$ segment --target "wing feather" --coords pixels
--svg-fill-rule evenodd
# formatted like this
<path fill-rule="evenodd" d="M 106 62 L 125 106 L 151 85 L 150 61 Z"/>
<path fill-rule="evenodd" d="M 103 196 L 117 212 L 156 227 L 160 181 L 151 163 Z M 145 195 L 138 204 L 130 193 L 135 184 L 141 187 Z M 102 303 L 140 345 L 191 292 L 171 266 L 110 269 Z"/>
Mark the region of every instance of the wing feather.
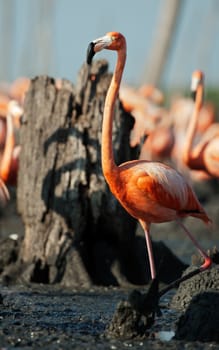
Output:
<path fill-rule="evenodd" d="M 146 169 L 142 169 L 141 175 L 139 174 L 136 184 L 139 189 L 144 192 L 151 201 L 155 201 L 164 207 L 169 208 L 176 210 L 181 210 L 187 206 L 189 197 L 191 196 L 190 192 L 190 188 L 187 183 L 181 175 L 175 170 L 162 164 L 156 163 L 156 166 L 152 166 L 148 164 Z M 192 192 L 192 198 L 194 193 Z"/>

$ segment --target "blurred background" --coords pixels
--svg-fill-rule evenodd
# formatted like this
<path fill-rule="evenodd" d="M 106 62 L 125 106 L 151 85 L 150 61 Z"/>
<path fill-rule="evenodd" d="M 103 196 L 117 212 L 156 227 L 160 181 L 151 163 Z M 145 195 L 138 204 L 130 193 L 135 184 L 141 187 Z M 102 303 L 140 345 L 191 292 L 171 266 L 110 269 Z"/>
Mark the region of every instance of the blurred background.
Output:
<path fill-rule="evenodd" d="M 194 69 L 202 69 L 205 73 L 207 86 L 215 89 L 219 82 L 218 62 L 219 50 L 219 0 L 155 0 L 139 0 L 135 2 L 124 0 L 112 0 L 108 2 L 100 0 L 87 1 L 57 0 L 0 0 L 0 46 L 1 52 L 0 81 L 12 81 L 21 76 L 33 77 L 37 75 L 47 74 L 55 78 L 66 78 L 75 83 L 78 72 L 85 58 L 88 43 L 93 39 L 113 30 L 120 31 L 126 36 L 128 45 L 128 57 L 123 79 L 126 83 L 137 86 L 143 83 L 154 83 L 161 88 L 170 89 L 189 88 L 191 74 Z M 110 64 L 114 64 L 115 54 L 103 52 L 99 57 L 106 57 Z"/>

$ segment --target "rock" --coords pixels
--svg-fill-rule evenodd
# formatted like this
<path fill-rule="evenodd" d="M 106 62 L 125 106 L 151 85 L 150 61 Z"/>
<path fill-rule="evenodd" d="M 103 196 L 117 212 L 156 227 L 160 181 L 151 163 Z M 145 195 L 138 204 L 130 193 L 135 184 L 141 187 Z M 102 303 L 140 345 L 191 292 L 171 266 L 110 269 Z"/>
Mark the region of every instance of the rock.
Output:
<path fill-rule="evenodd" d="M 147 338 L 150 333 L 148 329 L 154 324 L 155 314 L 161 315 L 159 308 L 158 301 L 159 303 L 158 294 L 159 283 L 157 279 L 156 279 L 151 282 L 151 283 L 146 293 L 142 293 L 137 290 L 132 291 L 129 296 L 127 301 L 120 301 L 117 306 L 116 310 L 113 316 L 112 320 L 107 328 L 106 333 L 107 336 L 115 338 L 123 338 L 127 339 L 136 338 Z"/>
<path fill-rule="evenodd" d="M 219 270 L 217 266 L 215 266 L 206 271 L 202 272 L 195 276 L 181 283 L 178 289 L 172 299 L 170 305 L 172 308 L 185 311 L 189 306 L 194 296 L 198 295 L 206 291 L 212 290 L 219 290 Z M 184 275 L 196 268 L 193 265 L 184 271 Z"/>
<path fill-rule="evenodd" d="M 175 339 L 180 340 L 192 341 L 211 342 L 219 342 L 219 290 L 214 290 L 212 289 L 208 291 L 198 293 L 191 299 L 185 312 L 180 318 L 178 322 L 175 335 Z"/>

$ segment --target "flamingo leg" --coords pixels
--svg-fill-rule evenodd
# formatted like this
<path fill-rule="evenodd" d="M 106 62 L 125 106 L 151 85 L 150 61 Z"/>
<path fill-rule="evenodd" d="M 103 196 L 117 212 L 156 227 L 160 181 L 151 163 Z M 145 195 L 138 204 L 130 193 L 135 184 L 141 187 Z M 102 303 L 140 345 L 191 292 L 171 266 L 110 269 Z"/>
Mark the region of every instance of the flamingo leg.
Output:
<path fill-rule="evenodd" d="M 182 227 L 184 231 L 191 240 L 196 247 L 198 251 L 204 259 L 204 263 L 200 266 L 200 272 L 205 270 L 209 268 L 211 266 L 212 262 L 211 258 L 210 258 L 202 248 L 198 242 L 188 230 L 183 223 L 179 220 L 177 220 L 177 221 L 181 227 Z"/>
<path fill-rule="evenodd" d="M 143 228 L 145 235 L 147 249 L 149 261 L 150 267 L 151 277 L 153 281 L 156 277 L 156 269 L 154 259 L 152 244 L 150 234 L 150 225 L 149 225 L 144 222 L 140 220 L 139 221 L 140 223 Z"/>
<path fill-rule="evenodd" d="M 205 252 L 201 247 L 197 241 L 188 230 L 180 220 L 177 220 L 177 221 L 187 235 L 191 240 L 198 250 L 201 255 L 204 259 L 205 260 L 203 264 L 201 266 L 194 270 L 184 275 L 171 283 L 158 292 L 158 296 L 159 294 L 159 298 L 172 289 L 178 287 L 181 282 L 185 281 L 194 276 L 207 269 L 211 266 L 212 262 L 212 260 Z"/>

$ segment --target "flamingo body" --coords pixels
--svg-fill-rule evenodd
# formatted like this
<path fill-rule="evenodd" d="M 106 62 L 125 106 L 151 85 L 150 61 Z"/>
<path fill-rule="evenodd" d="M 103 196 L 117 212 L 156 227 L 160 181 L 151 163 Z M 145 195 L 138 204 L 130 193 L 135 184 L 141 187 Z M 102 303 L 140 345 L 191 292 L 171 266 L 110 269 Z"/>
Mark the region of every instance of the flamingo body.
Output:
<path fill-rule="evenodd" d="M 214 177 L 218 178 L 219 176 L 219 137 L 217 137 L 213 139 L 206 145 L 205 150 L 203 156 L 204 165 L 208 172 L 210 174 Z"/>
<path fill-rule="evenodd" d="M 17 181 L 18 165 L 19 161 L 20 145 L 15 145 L 15 140 L 14 129 L 13 118 L 19 119 L 23 112 L 23 110 L 17 101 L 12 100 L 7 104 L 6 127 L 6 135 L 4 148 L 1 159 L 0 164 L 0 191 L 1 189 L 0 200 L 5 204 L 9 198 L 9 193 L 5 189 L 7 184 L 12 186 L 16 185 Z"/>
<path fill-rule="evenodd" d="M 182 217 L 191 216 L 198 217 L 206 223 L 210 221 L 200 204 L 195 194 L 192 189 L 181 175 L 174 169 L 160 162 L 154 162 L 137 160 L 124 163 L 119 166 L 115 176 L 116 181 L 109 181 L 109 185 L 112 192 L 126 210 L 134 217 L 148 223 L 159 223 L 172 221 Z"/>
<path fill-rule="evenodd" d="M 167 158 L 169 158 L 174 145 L 175 139 L 174 135 L 173 130 L 170 126 L 161 126 L 159 127 L 158 127 L 149 134 L 146 139 L 141 149 L 139 159 L 149 159 L 158 161 Z"/>

